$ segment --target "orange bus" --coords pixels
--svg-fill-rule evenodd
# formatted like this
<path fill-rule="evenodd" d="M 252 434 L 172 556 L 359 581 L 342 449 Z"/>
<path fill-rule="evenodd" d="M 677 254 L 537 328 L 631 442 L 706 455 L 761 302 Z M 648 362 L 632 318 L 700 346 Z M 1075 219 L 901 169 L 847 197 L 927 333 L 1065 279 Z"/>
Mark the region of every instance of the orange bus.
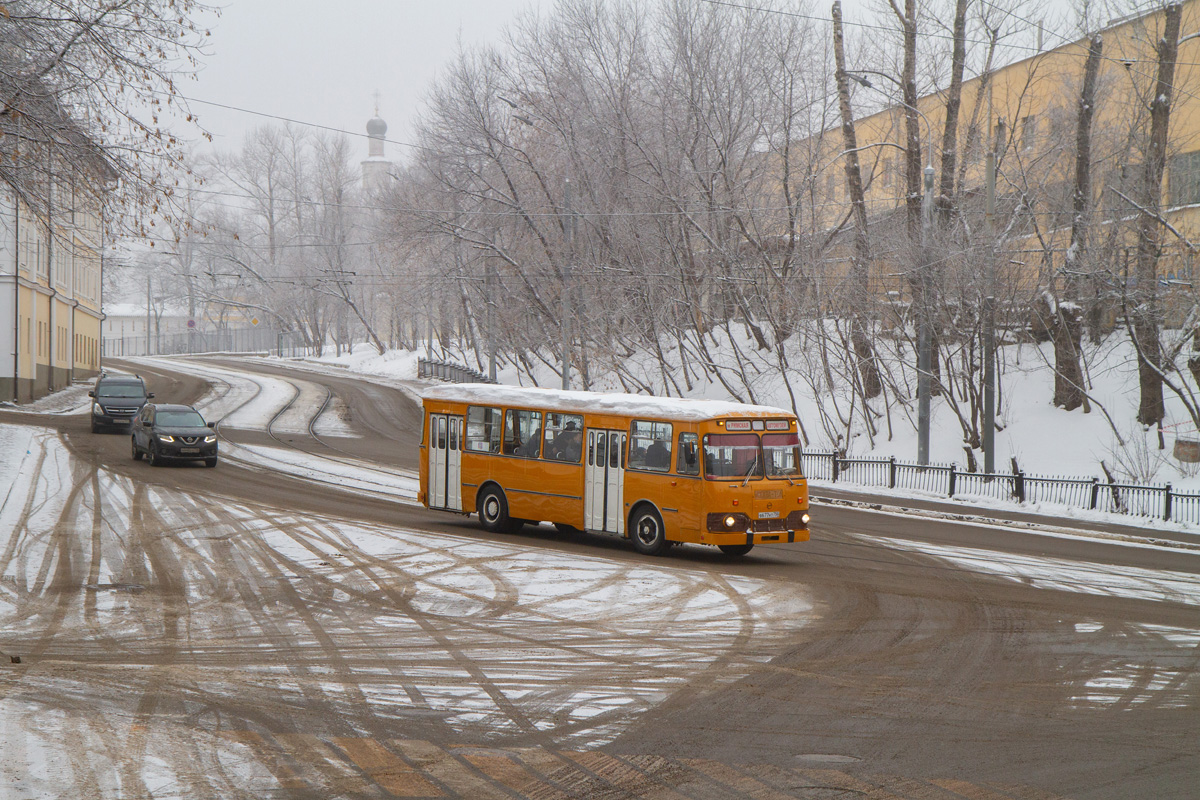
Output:
<path fill-rule="evenodd" d="M 428 508 L 477 515 L 487 531 L 515 530 L 525 523 L 551 522 L 560 530 L 583 530 L 631 539 L 638 552 L 654 556 L 671 544 L 688 542 L 716 546 L 730 555 L 743 555 L 758 543 L 808 541 L 809 489 L 802 473 L 797 421 L 793 413 L 777 408 L 726 402 L 459 383 L 431 388 L 423 396 L 425 420 L 420 453 L 420 501 Z"/>

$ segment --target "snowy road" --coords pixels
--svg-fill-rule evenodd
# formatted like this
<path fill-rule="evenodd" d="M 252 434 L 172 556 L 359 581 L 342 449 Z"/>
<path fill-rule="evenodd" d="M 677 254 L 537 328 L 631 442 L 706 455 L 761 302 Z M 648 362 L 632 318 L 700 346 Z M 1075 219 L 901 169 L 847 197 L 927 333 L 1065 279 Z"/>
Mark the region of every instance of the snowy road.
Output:
<path fill-rule="evenodd" d="M 617 542 L 540 530 L 487 537 L 473 523 L 415 507 L 414 410 L 396 387 L 252 363 L 146 361 L 136 365 L 162 400 L 194 402 L 221 425 L 223 463 L 216 469 L 150 466 L 129 459 L 127 436 L 92 436 L 82 414 L 0 412 L 0 587 L 0 798 L 53 797 L 842 797 L 917 798 L 1188 797 L 1200 777 L 1194 734 L 1200 700 L 1200 562 L 1194 553 L 1025 534 L 830 508 L 808 546 L 769 548 L 739 563 L 697 546 L 647 561 Z"/>

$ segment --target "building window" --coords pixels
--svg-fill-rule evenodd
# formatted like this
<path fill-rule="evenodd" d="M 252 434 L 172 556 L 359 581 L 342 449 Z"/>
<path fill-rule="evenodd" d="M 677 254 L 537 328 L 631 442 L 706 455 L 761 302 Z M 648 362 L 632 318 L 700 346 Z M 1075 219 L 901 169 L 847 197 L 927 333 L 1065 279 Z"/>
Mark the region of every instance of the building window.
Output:
<path fill-rule="evenodd" d="M 1195 151 L 1173 157 L 1170 162 L 1169 181 L 1169 203 L 1172 207 L 1200 203 L 1200 151 Z"/>
<path fill-rule="evenodd" d="M 1032 148 L 1036 142 L 1038 130 L 1038 118 L 1034 115 L 1030 115 L 1022 118 L 1021 122 L 1020 139 L 1020 145 L 1021 149 L 1026 150 Z"/>

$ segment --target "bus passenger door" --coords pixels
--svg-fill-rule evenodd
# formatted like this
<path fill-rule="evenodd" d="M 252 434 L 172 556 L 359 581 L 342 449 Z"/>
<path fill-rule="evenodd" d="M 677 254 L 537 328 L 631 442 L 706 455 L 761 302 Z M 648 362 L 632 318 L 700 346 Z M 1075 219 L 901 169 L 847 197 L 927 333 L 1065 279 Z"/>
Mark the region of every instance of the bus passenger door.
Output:
<path fill-rule="evenodd" d="M 462 417 L 439 414 L 430 415 L 428 454 L 429 507 L 452 510 L 461 510 L 461 457 L 463 426 Z"/>
<path fill-rule="evenodd" d="M 623 506 L 623 485 L 625 432 L 589 429 L 587 434 L 585 458 L 585 528 L 589 530 L 624 535 L 625 521 Z"/>
<path fill-rule="evenodd" d="M 463 439 L 465 430 L 464 417 L 449 416 L 449 436 L 447 452 L 446 487 L 446 509 L 462 511 L 461 455 L 463 448 Z"/>

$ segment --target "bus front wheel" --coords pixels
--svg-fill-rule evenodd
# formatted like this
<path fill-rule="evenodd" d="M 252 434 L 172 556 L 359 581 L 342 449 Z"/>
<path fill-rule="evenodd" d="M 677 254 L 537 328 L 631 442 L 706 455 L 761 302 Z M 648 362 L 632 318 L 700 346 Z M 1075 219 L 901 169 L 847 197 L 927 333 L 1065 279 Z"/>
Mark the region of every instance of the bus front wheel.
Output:
<path fill-rule="evenodd" d="M 631 522 L 632 540 L 636 550 L 645 555 L 657 555 L 664 551 L 668 545 L 663 524 L 661 517 L 655 509 L 647 506 L 640 509 L 636 512 Z"/>
<path fill-rule="evenodd" d="M 742 556 L 747 554 L 753 548 L 754 544 L 739 544 L 737 545 L 718 545 L 719 548 L 724 554 L 732 556 Z"/>
<path fill-rule="evenodd" d="M 477 506 L 481 524 L 488 532 L 509 532 L 519 525 L 509 517 L 507 502 L 503 491 L 495 486 L 490 486 L 481 493 Z"/>

